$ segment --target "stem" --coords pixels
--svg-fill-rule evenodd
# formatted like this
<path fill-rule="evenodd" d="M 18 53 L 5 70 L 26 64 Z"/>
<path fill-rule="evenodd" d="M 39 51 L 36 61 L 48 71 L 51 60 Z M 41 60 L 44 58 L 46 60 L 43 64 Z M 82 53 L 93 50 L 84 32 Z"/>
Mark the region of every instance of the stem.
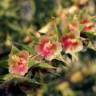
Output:
<path fill-rule="evenodd" d="M 59 40 L 58 31 L 56 24 L 55 25 L 55 33 L 56 31 L 57 42 Z"/>

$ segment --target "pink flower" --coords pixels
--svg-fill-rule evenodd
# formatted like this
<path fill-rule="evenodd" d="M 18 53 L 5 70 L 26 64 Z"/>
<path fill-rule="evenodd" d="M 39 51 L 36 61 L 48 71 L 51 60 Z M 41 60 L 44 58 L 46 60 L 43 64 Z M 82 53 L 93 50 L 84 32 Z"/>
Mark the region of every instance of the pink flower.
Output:
<path fill-rule="evenodd" d="M 64 36 L 61 38 L 61 43 L 65 52 L 68 53 L 73 53 L 81 51 L 83 48 L 83 46 L 81 42 L 77 39 L 76 38 L 73 34 L 69 34 Z"/>
<path fill-rule="evenodd" d="M 11 74 L 18 75 L 22 75 L 22 76 L 26 74 L 28 71 L 28 65 L 29 53 L 25 51 L 21 51 L 18 55 L 10 55 L 9 62 L 9 71 Z"/>
<path fill-rule="evenodd" d="M 54 59 L 61 51 L 62 49 L 60 45 L 61 44 L 57 44 L 52 42 L 48 39 L 46 38 L 47 39 L 43 39 L 39 44 L 37 47 L 37 50 L 38 54 L 45 58 L 45 59 L 50 60 Z"/>
<path fill-rule="evenodd" d="M 93 22 L 89 21 L 91 20 L 86 19 L 80 22 L 80 24 L 82 24 L 84 26 L 83 31 L 86 32 L 94 30 L 93 29 L 93 24 L 94 26 Z"/>

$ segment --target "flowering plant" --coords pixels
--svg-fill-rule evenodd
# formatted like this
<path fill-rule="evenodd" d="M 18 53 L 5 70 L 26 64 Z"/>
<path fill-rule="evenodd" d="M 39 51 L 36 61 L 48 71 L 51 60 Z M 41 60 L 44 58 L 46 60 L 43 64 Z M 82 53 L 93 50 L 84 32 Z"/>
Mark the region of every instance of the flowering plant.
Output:
<path fill-rule="evenodd" d="M 13 4 L 11 7 L 8 6 L 10 5 L 4 6 L 1 4 L 4 10 L 3 12 L 1 11 L 0 15 L 2 18 L 6 17 L 5 19 L 9 19 L 4 21 L 3 22 L 0 26 L 1 29 L 3 27 L 2 26 L 6 25 L 2 31 L 6 30 L 7 27 L 6 38 L 5 42 L 4 40 L 4 45 L 0 45 L 3 49 L 0 49 L 0 59 L 1 57 L 0 64 L 0 96 L 33 96 L 90 96 L 95 96 L 96 92 L 96 77 L 95 79 L 96 71 L 96 20 L 96 16 L 91 15 L 84 10 L 81 11 L 79 7 L 84 4 L 83 0 L 81 0 L 82 2 L 83 3 L 75 1 L 75 5 L 71 8 L 65 10 L 60 6 L 58 6 L 58 10 L 56 12 L 56 16 L 48 21 L 46 25 L 44 27 L 45 20 L 40 26 L 41 19 L 46 17 L 42 17 L 47 15 L 43 13 L 42 11 L 41 14 L 35 14 L 35 8 L 33 8 L 33 13 L 29 11 L 25 8 L 24 12 L 27 10 L 29 13 L 24 15 L 24 13 L 22 14 L 19 16 L 14 17 L 15 14 L 21 12 L 18 8 L 13 11 L 11 10 L 7 12 L 5 12 L 9 9 L 12 9 L 14 4 L 9 0 L 8 0 L 8 4 Z M 22 0 L 21 0 L 19 4 L 23 7 L 26 5 L 28 8 L 30 7 L 31 9 L 31 5 L 30 6 L 28 7 L 27 4 L 32 4 L 33 5 L 34 3 L 29 0 L 28 1 L 24 0 L 24 4 L 22 4 Z M 11 14 L 10 18 L 7 18 L 8 15 L 9 17 L 9 13 Z M 47 1 L 48 4 L 47 0 L 44 0 L 44 5 Z M 38 0 L 34 1 L 35 3 L 39 2 Z M 59 0 L 56 0 L 56 2 L 60 3 Z M 33 20 L 34 17 L 37 20 Z M 5 50 L 3 54 L 2 50 Z M 91 93 L 88 95 L 88 91 L 89 92 Z M 88 2 L 88 0 L 84 1 Z M 10 13 L 10 11 L 14 12 Z M 29 14 L 33 14 L 32 16 Z M 41 16 L 40 18 L 37 16 Z M 32 25 L 30 24 L 34 24 L 34 26 Z M 16 34 L 14 33 L 12 32 L 16 32 Z M 0 37 L 4 37 L 2 36 L 0 35 Z M 1 44 L 2 40 L 0 40 Z M 4 59 L 2 56 L 4 55 Z M 51 2 L 53 1 L 48 0 Z M 73 3 L 74 0 L 72 0 Z M 32 23 L 31 21 L 32 18 Z M 6 21 L 7 23 L 4 22 Z M 8 22 L 8 27 L 7 25 Z M 88 90 L 87 92 L 85 91 Z"/>

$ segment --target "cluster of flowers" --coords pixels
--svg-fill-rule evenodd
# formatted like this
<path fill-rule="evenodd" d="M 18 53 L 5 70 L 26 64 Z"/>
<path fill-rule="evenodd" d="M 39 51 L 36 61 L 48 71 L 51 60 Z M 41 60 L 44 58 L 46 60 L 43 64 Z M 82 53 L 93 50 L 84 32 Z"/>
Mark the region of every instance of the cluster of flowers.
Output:
<path fill-rule="evenodd" d="M 93 17 L 90 19 L 83 19 L 83 20 L 79 22 L 78 20 L 78 22 L 70 23 L 70 22 L 67 24 L 65 25 L 69 25 L 67 27 L 69 31 L 69 32 L 64 34 L 64 35 L 60 37 L 59 44 L 55 42 L 55 43 L 51 40 L 47 38 L 46 40 L 46 38 L 40 41 L 40 42 L 37 48 L 38 49 L 37 51 L 39 54 L 40 55 L 44 57 L 45 59 L 50 60 L 54 59 L 56 56 L 56 55 L 60 54 L 61 51 L 64 51 L 65 53 L 69 53 L 69 54 L 78 52 L 82 50 L 83 48 L 83 43 L 81 39 L 82 37 L 79 35 L 83 32 L 90 32 L 88 33 L 92 32 L 91 33 L 96 31 L 96 27 L 95 29 L 96 23 L 92 21 L 93 20 L 91 19 L 96 17 L 94 17 Z M 79 29 L 80 31 L 80 26 L 82 26 L 82 30 L 80 32 Z M 64 18 L 63 19 L 64 21 Z"/>
<path fill-rule="evenodd" d="M 60 39 L 59 40 L 55 42 L 49 39 L 47 35 L 45 38 L 41 38 L 43 39 L 39 41 L 38 45 L 36 45 L 36 50 L 37 54 L 44 58 L 45 59 L 49 61 L 53 60 L 54 59 L 61 54 L 61 51 L 65 51 L 64 52 L 69 54 L 76 53 L 82 50 L 83 50 L 83 44 L 81 40 L 80 33 L 83 32 L 94 32 L 96 30 L 95 27 L 96 24 L 90 19 L 91 20 L 87 19 L 85 19 L 83 20 L 78 23 L 77 22 L 73 23 L 69 23 L 67 27 L 68 27 L 69 31 L 69 32 L 60 37 Z M 13 74 L 20 75 L 25 75 L 28 71 L 28 63 L 29 57 L 30 57 L 28 52 L 24 51 L 21 51 L 19 54 L 15 55 L 11 55 L 9 59 L 10 60 L 9 63 L 9 72 Z M 81 32 L 77 31 L 80 29 L 80 25 L 84 26 L 83 27 Z M 79 32 L 79 35 L 76 34 L 76 32 Z M 94 18 L 93 16 L 92 18 Z"/>

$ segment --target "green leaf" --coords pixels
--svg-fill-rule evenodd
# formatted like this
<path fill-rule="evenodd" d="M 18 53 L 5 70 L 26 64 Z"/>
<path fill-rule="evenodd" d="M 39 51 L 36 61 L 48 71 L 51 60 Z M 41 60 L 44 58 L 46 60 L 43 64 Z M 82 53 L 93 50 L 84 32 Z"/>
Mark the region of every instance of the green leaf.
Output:
<path fill-rule="evenodd" d="M 14 77 L 13 76 L 12 74 L 5 74 L 7 75 L 3 76 L 3 80 L 10 80 Z"/>
<path fill-rule="evenodd" d="M 13 30 L 17 31 L 18 32 L 22 32 L 22 30 L 18 25 L 9 23 L 6 25 L 9 25 L 7 26 Z"/>
<path fill-rule="evenodd" d="M 62 34 L 58 28 L 59 27 L 55 26 L 55 30 L 54 28 L 57 38 L 58 41 L 62 35 Z"/>
<path fill-rule="evenodd" d="M 83 35 L 88 36 L 86 37 L 90 39 L 94 38 L 94 36 L 93 32 L 84 32 Z"/>
<path fill-rule="evenodd" d="M 32 49 L 34 48 L 32 48 L 27 45 L 23 44 L 19 45 L 27 51 L 33 54 L 34 56 L 35 54 L 35 50 Z"/>
<path fill-rule="evenodd" d="M 29 68 L 30 68 L 34 66 L 34 67 L 47 68 L 56 68 L 51 65 L 47 63 L 40 63 L 37 61 L 31 59 L 30 61 L 29 59 Z"/>
<path fill-rule="evenodd" d="M 96 18 L 94 18 L 90 19 L 94 22 L 96 22 Z"/>
<path fill-rule="evenodd" d="M 8 60 L 1 60 L 0 63 L 0 68 L 8 68 Z"/>
<path fill-rule="evenodd" d="M 47 63 L 42 63 L 37 65 L 39 66 L 37 67 L 44 68 L 56 68 L 51 65 Z"/>
<path fill-rule="evenodd" d="M 81 32 L 84 28 L 85 27 L 81 24 L 79 27 L 79 31 Z"/>
<path fill-rule="evenodd" d="M 38 63 L 34 60 L 30 59 L 28 64 L 29 68 L 30 68 L 37 65 Z"/>

